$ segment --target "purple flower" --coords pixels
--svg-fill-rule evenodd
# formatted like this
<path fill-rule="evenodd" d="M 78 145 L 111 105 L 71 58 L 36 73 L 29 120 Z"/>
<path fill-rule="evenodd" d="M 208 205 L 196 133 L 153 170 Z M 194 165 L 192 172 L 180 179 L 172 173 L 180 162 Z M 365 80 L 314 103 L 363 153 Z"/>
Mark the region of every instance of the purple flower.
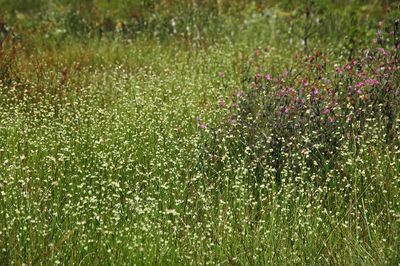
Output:
<path fill-rule="evenodd" d="M 388 54 L 384 48 L 378 48 L 378 49 L 381 53 L 383 56 L 387 56 Z"/>
<path fill-rule="evenodd" d="M 372 86 L 376 86 L 375 85 L 379 84 L 379 81 L 375 79 L 369 79 L 365 82 L 368 82 L 366 83 Z"/>
<path fill-rule="evenodd" d="M 342 73 L 343 75 L 343 70 L 341 68 L 337 67 L 335 69 L 337 73 L 341 75 Z"/>
<path fill-rule="evenodd" d="M 290 109 L 288 106 L 286 106 L 282 108 L 282 112 L 286 114 L 288 114 Z"/>
<path fill-rule="evenodd" d="M 271 79 L 271 75 L 267 73 L 265 76 L 265 79 L 268 81 L 272 80 Z"/>
<path fill-rule="evenodd" d="M 354 86 L 359 89 L 360 88 L 364 87 L 365 83 L 363 82 L 359 82 Z"/>
<path fill-rule="evenodd" d="M 233 101 L 231 105 L 231 108 L 236 109 L 238 106 L 237 102 L 235 101 Z"/>
<path fill-rule="evenodd" d="M 361 93 L 362 95 L 362 90 L 358 89 L 356 90 L 356 94 L 360 95 Z"/>

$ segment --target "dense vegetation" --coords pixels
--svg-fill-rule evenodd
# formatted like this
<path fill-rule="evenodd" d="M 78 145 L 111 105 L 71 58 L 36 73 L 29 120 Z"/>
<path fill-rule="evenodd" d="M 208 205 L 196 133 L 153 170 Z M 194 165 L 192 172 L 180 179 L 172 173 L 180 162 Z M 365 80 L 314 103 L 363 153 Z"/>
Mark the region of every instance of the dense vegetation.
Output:
<path fill-rule="evenodd" d="M 128 1 L 106 0 L 0 0 L 0 265 L 109 264 L 118 265 L 149 264 L 229 264 L 233 265 L 298 264 L 336 264 L 397 265 L 400 261 L 400 5 L 391 1 L 344 1 L 306 0 L 300 1 L 188 0 Z"/>

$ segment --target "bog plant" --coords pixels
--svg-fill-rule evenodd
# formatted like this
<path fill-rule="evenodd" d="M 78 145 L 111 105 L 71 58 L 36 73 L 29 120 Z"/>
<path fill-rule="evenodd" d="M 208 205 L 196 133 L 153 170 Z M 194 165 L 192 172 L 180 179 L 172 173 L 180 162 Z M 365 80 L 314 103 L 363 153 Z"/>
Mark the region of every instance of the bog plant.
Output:
<path fill-rule="evenodd" d="M 27 10 L 17 7 L 26 1 L 3 1 L 0 5 L 5 11 L 5 27 L 8 32 L 0 47 L 0 265 L 26 264 L 33 265 L 77 264 L 82 265 L 189 265 L 341 264 L 394 265 L 399 263 L 400 164 L 399 125 L 398 13 L 392 10 L 381 24 L 377 15 L 362 16 L 361 4 L 353 4 L 360 9 L 355 15 L 367 19 L 366 25 L 356 18 L 351 26 L 346 12 L 341 21 L 338 7 L 313 12 L 326 19 L 323 25 L 340 26 L 341 35 L 329 30 L 322 37 L 322 30 L 312 22 L 318 33 L 309 37 L 306 53 L 303 46 L 292 45 L 286 34 L 291 19 L 301 20 L 302 16 L 291 18 L 280 5 L 240 1 L 29 1 Z M 344 48 L 352 27 L 366 27 L 377 24 L 370 35 L 361 35 L 351 54 Z M 370 37 L 377 39 L 372 44 L 360 48 L 362 43 L 371 43 Z"/>
<path fill-rule="evenodd" d="M 358 149 L 360 142 L 375 135 L 379 135 L 385 146 L 394 147 L 399 145 L 397 124 L 400 104 L 399 73 L 397 62 L 398 50 L 393 46 L 388 49 L 376 46 L 362 51 L 358 57 L 343 65 L 332 64 L 327 57 L 317 50 L 313 55 L 297 58 L 294 64 L 299 68 L 295 70 L 286 70 L 282 73 L 275 76 L 265 72 L 257 73 L 245 94 L 239 98 L 240 108 L 233 110 L 231 119 L 237 121 L 241 126 L 238 132 L 247 144 L 258 149 L 261 157 L 267 156 L 264 161 L 276 170 L 276 181 L 280 181 L 283 168 L 287 163 L 289 168 L 298 168 L 298 162 L 289 158 L 283 158 L 282 154 L 292 154 L 307 155 L 306 165 L 317 172 L 326 170 L 324 164 L 329 162 L 329 169 L 334 166 L 334 158 L 340 155 L 339 151 L 343 143 L 349 142 Z M 265 143 L 261 148 L 256 146 L 261 143 Z M 372 133 L 371 127 L 375 129 Z"/>

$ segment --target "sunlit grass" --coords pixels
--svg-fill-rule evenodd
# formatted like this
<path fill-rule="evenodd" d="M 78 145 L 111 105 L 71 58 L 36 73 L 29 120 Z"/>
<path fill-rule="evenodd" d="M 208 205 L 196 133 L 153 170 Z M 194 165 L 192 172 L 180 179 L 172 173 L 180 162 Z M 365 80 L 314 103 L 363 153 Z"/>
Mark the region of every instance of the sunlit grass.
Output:
<path fill-rule="evenodd" d="M 397 134 L 388 138 L 388 133 L 400 131 L 398 108 L 385 103 L 398 101 L 398 69 L 390 69 L 385 80 L 394 84 L 392 94 L 376 92 L 374 85 L 364 85 L 363 93 L 379 98 L 380 103 L 359 104 L 365 116 L 346 121 L 347 116 L 354 114 L 345 86 L 359 84 L 361 76 L 346 73 L 341 79 L 337 77 L 333 66 L 344 67 L 348 62 L 343 47 L 316 42 L 309 55 L 302 55 L 300 42 L 292 45 L 282 32 L 287 25 L 276 17 L 276 10 L 254 13 L 255 6 L 243 11 L 244 23 L 232 18 L 227 23 L 225 35 L 196 40 L 175 35 L 167 40 L 143 37 L 130 39 L 119 37 L 106 39 L 69 37 L 49 41 L 38 33 L 19 41 L 6 40 L 0 59 L 9 59 L 9 66 L 1 62 L 0 97 L 0 264 L 52 265 L 57 264 L 169 265 L 206 264 L 244 265 L 287 264 L 340 264 L 393 265 L 399 262 L 400 238 L 400 150 Z M 331 78 L 336 87 L 339 103 L 321 117 L 310 115 L 291 101 L 305 84 L 304 77 L 313 85 Z M 316 71 L 310 57 L 321 51 L 328 58 L 323 74 Z M 331 98 L 320 88 L 318 104 L 327 104 Z M 304 104 L 311 109 L 316 105 L 315 96 L 304 96 Z M 332 126 L 328 117 L 334 112 L 337 124 Z M 367 101 L 356 93 L 353 100 Z M 336 141 L 325 141 L 326 134 Z M 231 32 L 235 24 L 239 30 Z"/>

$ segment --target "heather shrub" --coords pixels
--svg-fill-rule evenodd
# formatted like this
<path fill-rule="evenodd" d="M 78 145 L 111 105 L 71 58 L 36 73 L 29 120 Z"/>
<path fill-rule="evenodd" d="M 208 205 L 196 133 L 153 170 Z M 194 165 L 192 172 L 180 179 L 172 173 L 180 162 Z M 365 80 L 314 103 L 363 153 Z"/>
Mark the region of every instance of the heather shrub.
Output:
<path fill-rule="evenodd" d="M 246 88 L 237 94 L 232 101 L 235 106 L 228 112 L 226 121 L 228 134 L 232 134 L 241 141 L 237 144 L 241 150 L 250 149 L 254 154 L 248 159 L 257 166 L 261 179 L 263 175 L 262 169 L 272 169 L 275 174 L 275 181 L 279 184 L 283 178 L 288 181 L 293 180 L 307 168 L 309 177 L 314 174 L 325 176 L 327 170 L 339 167 L 343 162 L 341 155 L 343 147 L 350 145 L 357 155 L 359 148 L 367 143 L 370 149 L 384 147 L 391 148 L 399 145 L 398 130 L 398 122 L 400 109 L 399 70 L 397 63 L 398 49 L 392 45 L 393 34 L 384 47 L 378 44 L 359 51 L 356 57 L 343 64 L 331 62 L 329 52 L 316 51 L 310 55 L 296 55 L 290 69 L 272 74 L 260 65 L 255 75 L 243 79 Z M 256 50 L 254 65 L 264 60 L 256 58 L 270 51 Z M 380 21 L 378 32 L 383 25 Z"/>

